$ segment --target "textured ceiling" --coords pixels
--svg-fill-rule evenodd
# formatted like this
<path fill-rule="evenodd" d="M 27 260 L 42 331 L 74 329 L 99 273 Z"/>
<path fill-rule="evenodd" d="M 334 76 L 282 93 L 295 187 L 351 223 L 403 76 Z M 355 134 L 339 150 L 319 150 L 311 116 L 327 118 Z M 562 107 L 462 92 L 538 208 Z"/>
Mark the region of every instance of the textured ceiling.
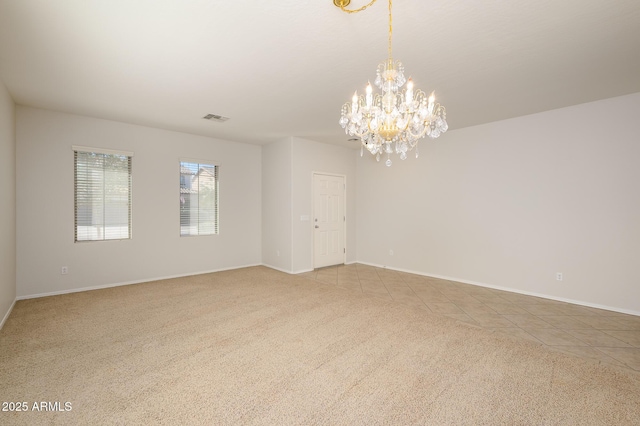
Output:
<path fill-rule="evenodd" d="M 17 104 L 26 105 L 262 145 L 291 135 L 329 143 L 347 144 L 347 138 L 338 124 L 340 107 L 357 89 L 361 92 L 387 54 L 387 1 L 381 0 L 362 13 L 347 15 L 334 6 L 331 0 L 297 1 L 217 0 L 0 0 L 0 76 Z M 527 2 L 512 0 L 396 0 L 393 5 L 394 57 L 401 60 L 417 87 L 427 92 L 434 90 L 439 101 L 447 108 L 450 129 L 454 129 L 640 91 L 640 0 L 540 0 Z M 226 123 L 209 122 L 200 118 L 209 113 L 231 117 Z M 365 0 L 352 0 L 352 8 L 366 4 Z"/>

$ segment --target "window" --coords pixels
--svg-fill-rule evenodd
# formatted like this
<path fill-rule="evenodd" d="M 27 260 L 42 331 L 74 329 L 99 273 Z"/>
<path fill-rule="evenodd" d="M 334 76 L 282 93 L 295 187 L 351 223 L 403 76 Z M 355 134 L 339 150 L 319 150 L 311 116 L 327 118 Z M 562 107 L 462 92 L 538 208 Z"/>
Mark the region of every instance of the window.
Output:
<path fill-rule="evenodd" d="M 131 239 L 131 196 L 132 190 L 131 167 L 133 153 L 111 151 L 80 147 L 73 147 L 74 153 L 74 171 L 75 235 L 75 242 L 122 239 Z"/>
<path fill-rule="evenodd" d="M 189 161 L 180 161 L 180 236 L 186 236 L 218 234 L 218 170 L 219 166 Z"/>

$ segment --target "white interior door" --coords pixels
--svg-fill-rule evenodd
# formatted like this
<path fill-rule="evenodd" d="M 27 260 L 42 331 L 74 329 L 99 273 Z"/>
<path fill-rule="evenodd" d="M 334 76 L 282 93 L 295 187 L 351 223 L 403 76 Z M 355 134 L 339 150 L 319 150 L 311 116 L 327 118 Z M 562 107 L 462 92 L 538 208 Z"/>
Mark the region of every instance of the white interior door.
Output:
<path fill-rule="evenodd" d="M 343 176 L 338 176 L 318 174 L 314 174 L 314 268 L 316 268 L 344 263 L 345 255 L 344 233 L 345 223 L 345 182 Z"/>

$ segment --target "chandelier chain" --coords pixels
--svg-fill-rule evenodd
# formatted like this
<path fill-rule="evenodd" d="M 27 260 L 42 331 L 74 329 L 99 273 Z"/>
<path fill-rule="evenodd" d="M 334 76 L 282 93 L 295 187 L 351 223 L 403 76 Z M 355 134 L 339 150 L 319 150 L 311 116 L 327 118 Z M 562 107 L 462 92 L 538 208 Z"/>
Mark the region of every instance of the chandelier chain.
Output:
<path fill-rule="evenodd" d="M 389 58 L 392 58 L 392 30 L 393 32 L 392 23 L 392 0 L 389 0 L 388 4 L 389 18 L 389 24 L 388 47 L 388 54 Z M 378 0 L 373 0 L 365 5 L 357 9 L 350 10 L 345 8 L 345 2 L 341 1 L 339 2 L 339 6 L 341 10 L 349 14 L 356 13 L 363 11 L 374 4 Z"/>
<path fill-rule="evenodd" d="M 350 14 L 353 13 L 357 13 L 363 11 L 374 4 L 377 0 L 372 0 L 371 2 L 365 5 L 358 9 L 348 10 L 350 9 L 345 9 L 344 4 L 344 2 L 340 2 L 339 6 L 341 10 L 345 12 Z"/>
<path fill-rule="evenodd" d="M 388 11 L 389 9 L 389 32 L 388 47 L 388 51 L 389 59 L 393 58 L 392 57 L 392 0 L 389 0 Z"/>

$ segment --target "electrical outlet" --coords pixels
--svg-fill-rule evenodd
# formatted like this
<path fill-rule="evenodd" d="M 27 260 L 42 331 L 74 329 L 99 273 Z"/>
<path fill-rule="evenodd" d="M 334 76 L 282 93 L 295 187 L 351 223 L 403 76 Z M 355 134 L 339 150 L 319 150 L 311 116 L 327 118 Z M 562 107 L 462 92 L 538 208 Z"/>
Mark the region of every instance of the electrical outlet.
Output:
<path fill-rule="evenodd" d="M 276 254 L 279 258 L 280 254 L 280 251 L 278 250 L 276 250 Z"/>
<path fill-rule="evenodd" d="M 66 275 L 64 274 L 68 274 L 68 267 L 66 266 L 62 266 L 61 269 L 61 274 Z"/>
<path fill-rule="evenodd" d="M 557 272 L 556 275 L 556 280 L 559 281 L 563 281 L 563 273 L 561 272 Z"/>
<path fill-rule="evenodd" d="M 394 254 L 394 252 L 391 248 L 389 251 L 389 255 L 393 256 Z"/>

